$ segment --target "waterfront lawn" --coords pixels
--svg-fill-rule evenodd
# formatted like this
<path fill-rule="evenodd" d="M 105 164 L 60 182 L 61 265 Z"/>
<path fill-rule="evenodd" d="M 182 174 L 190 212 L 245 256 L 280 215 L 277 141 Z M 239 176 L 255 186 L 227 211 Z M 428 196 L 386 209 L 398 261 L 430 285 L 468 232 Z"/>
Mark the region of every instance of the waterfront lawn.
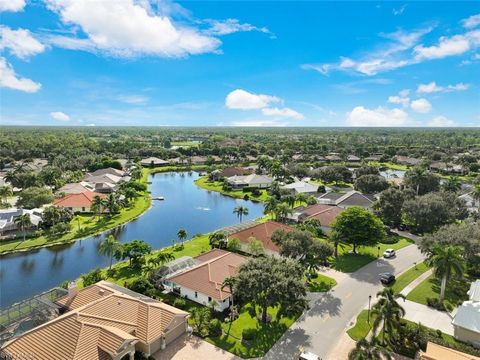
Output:
<path fill-rule="evenodd" d="M 370 313 L 370 324 L 368 321 L 368 310 L 362 310 L 357 317 L 355 325 L 351 328 L 347 330 L 347 334 L 355 341 L 358 341 L 363 338 L 366 338 L 372 328 L 373 323 L 376 317 Z"/>
<path fill-rule="evenodd" d="M 332 267 L 337 270 L 348 273 L 356 271 L 367 264 L 377 259 L 378 252 L 382 257 L 384 250 L 391 248 L 397 250 L 414 243 L 412 240 L 399 236 L 398 242 L 391 244 L 378 243 L 377 245 L 371 246 L 361 247 L 357 249 L 357 254 L 351 254 L 352 246 L 343 244 L 338 246 L 339 258 L 332 257 L 330 260 Z M 377 250 L 379 246 L 381 250 Z M 397 236 L 396 234 L 391 236 Z"/>
<path fill-rule="evenodd" d="M 372 161 L 368 162 L 368 165 L 376 166 L 380 168 L 388 168 L 394 170 L 406 171 L 410 169 L 409 168 L 407 165 L 398 164 L 391 162 L 381 162 Z"/>
<path fill-rule="evenodd" d="M 392 288 L 395 293 L 399 293 L 408 285 L 424 273 L 430 269 L 423 261 L 408 270 L 401 275 L 397 277 L 395 281 L 388 285 L 387 286 Z"/>
<path fill-rule="evenodd" d="M 243 199 L 245 195 L 248 195 L 249 199 L 255 201 L 265 202 L 269 196 L 266 189 L 259 189 L 260 193 L 260 196 L 255 196 L 250 192 L 244 192 L 241 190 L 235 190 L 227 191 L 223 190 L 223 183 L 218 181 L 209 181 L 208 176 L 198 178 L 195 182 L 196 185 L 205 190 L 218 192 L 224 195 L 236 198 Z"/>
<path fill-rule="evenodd" d="M 322 274 L 317 273 L 317 276 L 310 279 L 310 281 L 306 281 L 307 287 L 308 287 L 308 291 L 313 292 L 326 292 L 336 285 L 337 285 L 337 283 L 334 279 Z"/>
<path fill-rule="evenodd" d="M 439 299 L 440 289 L 440 280 L 431 275 L 411 291 L 407 296 L 407 300 L 413 301 L 422 304 L 427 305 L 427 298 Z M 468 281 L 462 280 L 450 279 L 447 283 L 444 302 L 447 309 L 452 309 L 460 305 L 463 301 L 468 300 L 467 292 L 469 288 L 470 284 Z"/>

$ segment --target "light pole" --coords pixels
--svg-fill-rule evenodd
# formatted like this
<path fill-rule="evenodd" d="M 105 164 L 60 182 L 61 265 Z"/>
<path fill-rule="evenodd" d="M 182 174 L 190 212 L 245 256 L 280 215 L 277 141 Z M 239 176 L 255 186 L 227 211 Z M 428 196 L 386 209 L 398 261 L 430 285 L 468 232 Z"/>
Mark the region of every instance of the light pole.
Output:
<path fill-rule="evenodd" d="M 377 257 L 380 257 L 380 246 L 377 247 L 378 252 L 377 253 Z"/>
<path fill-rule="evenodd" d="M 368 310 L 367 321 L 369 325 L 370 323 L 370 309 L 371 299 L 371 295 L 369 295 L 368 300 L 369 298 L 368 305 Z"/>
<path fill-rule="evenodd" d="M 414 267 L 416 271 L 417 270 L 417 266 L 416 268 L 417 263 L 415 261 L 414 263 Z"/>

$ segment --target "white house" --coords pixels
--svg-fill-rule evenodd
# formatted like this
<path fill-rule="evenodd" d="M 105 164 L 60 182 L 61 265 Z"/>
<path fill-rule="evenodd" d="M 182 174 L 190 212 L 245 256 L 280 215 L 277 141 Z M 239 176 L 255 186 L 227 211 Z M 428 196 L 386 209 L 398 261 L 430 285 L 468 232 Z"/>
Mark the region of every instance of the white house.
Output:
<path fill-rule="evenodd" d="M 30 218 L 31 224 L 30 228 L 37 228 L 41 221 L 42 221 L 41 214 L 43 210 L 39 209 L 34 209 L 30 210 L 18 208 L 12 208 L 8 209 L 4 209 L 0 210 L 0 235 L 11 232 L 19 230 L 17 225 L 14 220 L 21 215 L 28 214 Z"/>
<path fill-rule="evenodd" d="M 253 174 L 243 176 L 234 176 L 227 178 L 227 182 L 231 185 L 236 188 L 248 187 L 265 188 L 269 187 L 273 181 L 273 179 L 267 176 L 263 175 Z"/>
<path fill-rule="evenodd" d="M 284 185 L 280 188 L 285 189 L 290 191 L 294 194 L 298 194 L 303 193 L 303 194 L 312 195 L 317 193 L 319 185 L 318 185 L 303 181 L 298 181 L 293 183 Z"/>
<path fill-rule="evenodd" d="M 469 300 L 463 302 L 462 306 L 459 306 L 452 321 L 452 324 L 454 328 L 454 337 L 458 340 L 472 344 L 475 347 L 480 348 L 480 280 L 477 280 L 472 283 L 468 292 Z"/>

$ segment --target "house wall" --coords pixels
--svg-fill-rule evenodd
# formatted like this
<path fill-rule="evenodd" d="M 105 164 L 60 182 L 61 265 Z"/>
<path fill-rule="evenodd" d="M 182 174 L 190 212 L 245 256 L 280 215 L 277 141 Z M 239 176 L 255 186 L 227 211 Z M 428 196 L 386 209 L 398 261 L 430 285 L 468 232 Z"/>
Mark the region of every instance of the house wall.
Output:
<path fill-rule="evenodd" d="M 472 344 L 475 348 L 480 348 L 480 333 L 469 330 L 459 326 L 454 326 L 454 337 L 459 340 L 465 342 Z"/>
<path fill-rule="evenodd" d="M 195 298 L 195 291 L 191 289 L 175 284 L 175 287 L 180 287 L 180 296 L 188 299 L 198 303 L 205 306 L 208 306 L 211 300 L 215 300 L 217 303 L 214 310 L 221 312 L 225 310 L 230 307 L 230 302 L 228 298 L 223 301 L 223 302 L 217 299 L 209 299 L 208 295 L 203 294 L 197 291 L 197 295 Z"/>

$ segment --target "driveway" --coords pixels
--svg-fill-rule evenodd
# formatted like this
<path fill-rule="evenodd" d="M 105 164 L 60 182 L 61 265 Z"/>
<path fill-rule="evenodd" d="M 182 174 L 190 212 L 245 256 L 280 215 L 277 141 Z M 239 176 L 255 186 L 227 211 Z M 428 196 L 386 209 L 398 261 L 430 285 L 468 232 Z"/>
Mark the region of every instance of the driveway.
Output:
<path fill-rule="evenodd" d="M 383 288 L 378 279 L 379 274 L 383 272 L 391 272 L 395 274 L 399 274 L 412 266 L 414 262 L 422 262 L 423 256 L 416 245 L 411 245 L 397 251 L 397 257 L 388 260 L 379 259 L 350 274 L 328 293 L 310 293 L 310 309 L 303 314 L 279 340 L 266 355 L 263 359 L 272 360 L 292 360 L 299 354 L 301 348 L 314 352 L 323 359 L 333 360 L 345 358 L 332 353 L 345 331 L 353 324 L 358 313 L 368 305 L 368 295 L 375 297 L 376 293 Z"/>
<path fill-rule="evenodd" d="M 417 323 L 419 322 L 423 325 L 430 328 L 434 329 L 438 329 L 445 333 L 453 336 L 454 332 L 453 326 L 451 323 L 452 319 L 448 313 L 436 310 L 424 305 L 414 302 L 407 300 L 404 302 L 401 300 L 399 300 L 399 304 L 405 309 L 406 313 L 404 317 L 406 319 Z"/>

